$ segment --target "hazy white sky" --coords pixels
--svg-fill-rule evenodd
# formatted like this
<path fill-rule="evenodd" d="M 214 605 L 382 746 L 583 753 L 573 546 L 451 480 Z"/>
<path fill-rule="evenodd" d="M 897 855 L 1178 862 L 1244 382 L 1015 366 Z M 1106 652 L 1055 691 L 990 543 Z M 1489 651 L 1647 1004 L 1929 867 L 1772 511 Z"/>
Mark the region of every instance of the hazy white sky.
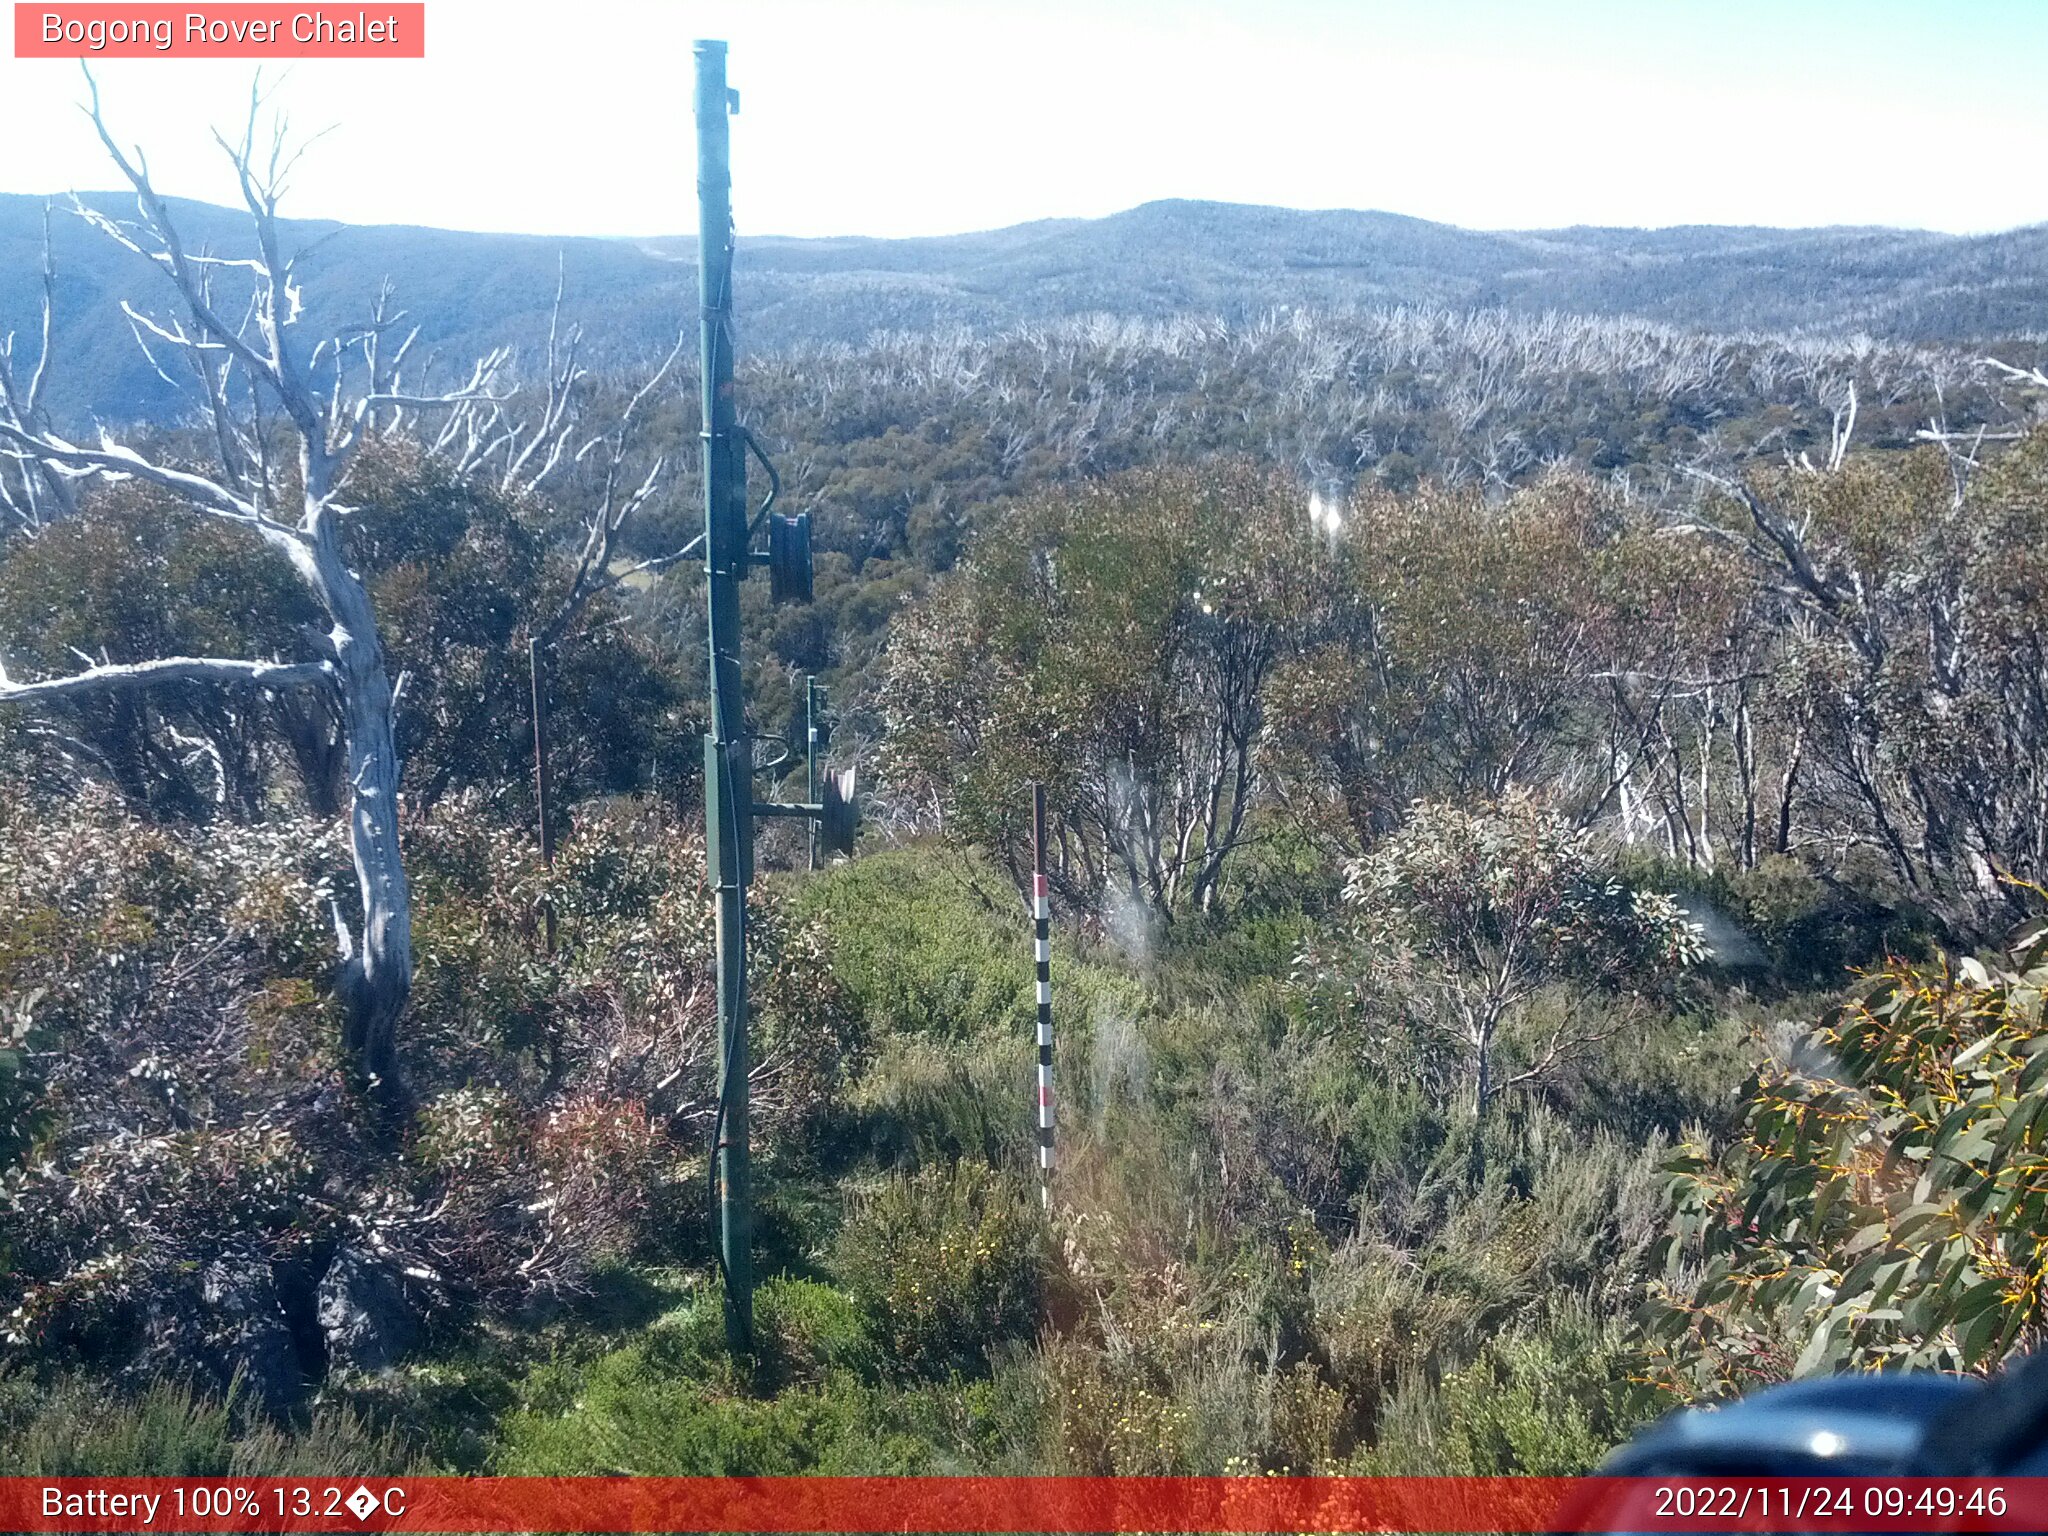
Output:
<path fill-rule="evenodd" d="M 1101 215 L 1161 196 L 1388 210 L 1474 226 L 1887 223 L 1972 232 L 2048 220 L 2048 183 L 2037 171 L 2048 136 L 2048 0 L 545 0 L 429 0 L 425 61 L 310 61 L 292 65 L 279 96 L 301 128 L 334 127 L 302 168 L 285 211 L 304 216 L 558 234 L 686 233 L 693 229 L 690 40 L 725 36 L 744 111 L 734 124 L 735 212 L 745 233 L 897 235 L 962 231 L 1051 216 Z M 252 66 L 175 57 L 98 66 L 116 130 L 145 146 L 164 190 L 227 202 L 232 192 L 206 130 L 235 121 Z M 0 192 L 108 186 L 109 171 L 75 106 L 82 86 L 74 63 L 0 57 Z"/>

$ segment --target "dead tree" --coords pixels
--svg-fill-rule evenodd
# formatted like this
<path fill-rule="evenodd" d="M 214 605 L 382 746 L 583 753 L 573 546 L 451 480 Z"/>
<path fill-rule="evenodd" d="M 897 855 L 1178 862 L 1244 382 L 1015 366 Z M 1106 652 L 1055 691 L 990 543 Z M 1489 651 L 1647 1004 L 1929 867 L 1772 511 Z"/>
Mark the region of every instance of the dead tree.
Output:
<path fill-rule="evenodd" d="M 481 398 L 458 406 L 436 441 L 459 476 L 491 480 L 504 495 L 541 495 L 564 467 L 584 472 L 586 489 L 569 500 L 579 505 L 580 540 L 568 587 L 552 611 L 536 619 L 528 631 L 535 788 L 539 840 L 544 862 L 553 865 L 548 670 L 550 653 L 571 634 L 578 618 L 595 599 L 683 561 L 702 548 L 701 534 L 672 552 L 636 560 L 620 560 L 616 552 L 634 520 L 670 478 L 671 464 L 667 454 L 644 455 L 640 441 L 644 413 L 674 370 L 690 337 L 687 328 L 614 418 L 597 428 L 588 418 L 587 370 L 578 361 L 582 329 L 563 325 L 564 278 L 559 274 L 544 357 L 542 386 L 516 402 Z M 553 913 L 548 914 L 550 947 L 553 939 Z"/>
<path fill-rule="evenodd" d="M 487 395 L 504 353 L 481 360 L 461 389 L 432 396 L 405 393 L 399 375 L 411 337 L 391 345 L 399 318 L 382 303 L 365 326 L 307 348 L 298 331 L 304 299 L 284 244 L 276 207 L 297 155 L 280 119 L 259 151 L 260 94 L 254 91 L 240 143 L 222 139 L 253 226 L 255 255 L 230 259 L 186 246 L 139 150 L 124 153 L 107 126 L 95 84 L 87 111 L 102 143 L 137 197 L 137 219 L 117 219 L 77 202 L 74 211 L 163 274 L 174 305 L 162 318 L 122 305 L 136 338 L 167 380 L 169 363 L 191 370 L 217 461 L 209 470 L 188 468 L 100 433 L 96 446 L 70 441 L 41 413 L 35 385 L 0 396 L 0 441 L 19 464 L 68 480 L 138 478 L 175 493 L 194 510 L 234 525 L 281 553 L 318 602 L 330 627 L 305 633 L 313 660 L 291 661 L 177 657 L 92 666 L 68 676 L 26 682 L 0 674 L 0 702 L 28 703 L 171 681 L 197 681 L 270 691 L 313 690 L 326 694 L 339 718 L 345 756 L 351 852 L 361 912 L 354 922 L 334 908 L 345 1048 L 356 1070 L 387 1107 L 405 1103 L 395 1030 L 412 980 L 411 901 L 399 843 L 399 762 L 394 743 L 394 693 L 370 597 L 343 551 L 349 465 L 367 439 L 400 428 L 410 410 L 468 405 Z"/>
<path fill-rule="evenodd" d="M 56 275 L 50 231 L 50 206 L 45 203 L 39 341 L 35 359 L 24 374 L 17 362 L 14 334 L 0 338 L 0 419 L 47 431 L 51 423 L 44 399 L 52 358 Z M 0 444 L 0 509 L 23 531 L 34 533 L 54 517 L 74 511 L 73 471 Z"/>

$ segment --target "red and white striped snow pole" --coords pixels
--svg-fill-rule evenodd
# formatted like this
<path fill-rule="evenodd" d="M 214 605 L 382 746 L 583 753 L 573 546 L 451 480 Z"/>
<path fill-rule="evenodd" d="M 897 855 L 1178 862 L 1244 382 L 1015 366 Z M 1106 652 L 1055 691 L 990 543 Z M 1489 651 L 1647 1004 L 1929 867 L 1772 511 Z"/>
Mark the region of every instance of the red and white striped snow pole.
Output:
<path fill-rule="evenodd" d="M 1032 890 L 1037 1026 L 1038 1151 L 1042 1204 L 1049 1208 L 1049 1188 L 1053 1164 L 1053 1137 L 1052 1019 L 1049 962 L 1049 898 L 1045 860 L 1046 824 L 1044 786 L 1033 785 L 1033 842 L 1034 858 Z"/>

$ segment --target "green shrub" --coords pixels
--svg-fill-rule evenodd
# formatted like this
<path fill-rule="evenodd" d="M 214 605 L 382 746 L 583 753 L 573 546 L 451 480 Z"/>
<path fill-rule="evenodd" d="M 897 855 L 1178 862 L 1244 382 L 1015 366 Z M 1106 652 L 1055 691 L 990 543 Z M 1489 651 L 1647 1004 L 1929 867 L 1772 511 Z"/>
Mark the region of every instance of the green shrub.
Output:
<path fill-rule="evenodd" d="M 1853 859 L 1826 881 L 1803 859 L 1783 854 L 1766 854 L 1749 870 L 1727 863 L 1708 869 L 1640 847 L 1624 851 L 1617 864 L 1627 878 L 1679 892 L 1695 919 L 1705 924 L 1714 966 L 1772 994 L 1813 988 L 1836 989 L 1854 972 L 1882 960 L 1889 953 L 1923 955 L 1930 924 L 1924 914 L 1897 907 L 1898 895 L 1883 873 L 1861 869 Z"/>
<path fill-rule="evenodd" d="M 522 1384 L 522 1404 L 501 1420 L 494 1470 L 511 1475 L 771 1476 L 816 1472 L 885 1475 L 933 1470 L 932 1449 L 917 1436 L 890 1424 L 886 1398 L 861 1384 L 855 1373 L 871 1366 L 859 1322 L 848 1303 L 826 1287 L 804 1282 L 770 1281 L 757 1292 L 756 1331 L 761 1356 L 752 1381 L 724 1353 L 721 1294 L 710 1288 L 647 1331 L 644 1339 L 583 1366 L 559 1363 L 541 1367 Z M 774 1396 L 757 1395 L 777 1375 L 786 1388 Z"/>
<path fill-rule="evenodd" d="M 865 1314 L 868 1327 L 882 1356 L 909 1372 L 937 1377 L 956 1372 L 978 1376 L 988 1369 L 988 1351 L 1006 1341 L 1030 1339 L 1040 1327 L 1048 1271 L 1047 1234 L 1035 1200 L 1013 1179 L 964 1163 L 953 1170 L 928 1169 L 908 1178 L 895 1178 L 862 1198 L 840 1234 L 836 1265 Z"/>
<path fill-rule="evenodd" d="M 1471 1363 L 1446 1375 L 1434 1391 L 1420 1377 L 1388 1408 L 1377 1444 L 1354 1459 L 1352 1471 L 1372 1475 L 1490 1475 L 1575 1476 L 1591 1472 L 1606 1453 L 1654 1415 L 1659 1405 L 1640 1381 L 1640 1363 L 1614 1322 L 1598 1323 L 1586 1312 L 1570 1308 L 1550 1323 L 1524 1327 L 1489 1340 Z"/>
<path fill-rule="evenodd" d="M 418 968 L 402 1041 L 416 1115 L 400 1136 L 378 1122 L 345 1077 L 328 983 L 335 963 L 329 898 L 349 888 L 343 827 L 319 822 L 140 826 L 103 795 L 8 820 L 0 834 L 0 1147 L 16 1154 L 0 1172 L 0 1352 L 141 1374 L 201 1372 L 222 1388 L 238 1367 L 274 1409 L 322 1367 L 320 1353 L 275 1320 L 312 1311 L 311 1291 L 337 1245 L 379 1254 L 424 1322 L 460 1326 L 481 1311 L 507 1317 L 590 1285 L 595 1268 L 669 1241 L 672 1217 L 703 1198 L 702 1134 L 716 1076 L 714 954 L 700 843 L 642 807 L 585 807 L 548 872 L 525 834 L 496 823 L 471 799 L 456 796 L 406 834 L 417 893 Z M 840 1080 L 846 1011 L 815 933 L 764 896 L 754 905 L 755 1135 L 768 1156 L 802 1138 Z M 537 916 L 550 903 L 560 922 L 551 952 Z"/>
<path fill-rule="evenodd" d="M 836 867 L 803 887 L 794 904 L 795 916 L 820 920 L 830 942 L 837 977 L 866 1023 L 877 1033 L 900 1033 L 966 1042 L 1000 1034 L 1028 1040 L 1034 1028 L 1030 933 L 1022 901 L 972 861 L 925 848 L 874 855 Z"/>
<path fill-rule="evenodd" d="M 1196 1418 L 1193 1407 L 1172 1390 L 1171 1383 L 1158 1383 L 1134 1362 L 1071 1347 L 1056 1354 L 1054 1364 L 1059 1453 L 1065 1472 L 1086 1476 L 1164 1476 L 1189 1474 L 1195 1465 Z"/>
<path fill-rule="evenodd" d="M 1181 915 L 1163 937 L 1161 971 L 1195 973 L 1240 986 L 1254 986 L 1264 980 L 1285 976 L 1316 922 L 1335 908 L 1342 886 L 1341 870 L 1296 826 L 1283 817 L 1254 812 L 1251 835 L 1233 857 L 1215 908 Z"/>
<path fill-rule="evenodd" d="M 756 1367 L 758 1379 L 781 1386 L 821 1384 L 834 1374 L 844 1372 L 865 1380 L 876 1376 L 882 1366 L 859 1305 L 848 1292 L 814 1281 L 777 1277 L 758 1287 L 755 1296 Z"/>
<path fill-rule="evenodd" d="M 513 1414 L 503 1424 L 498 1469 L 513 1476 L 765 1476 L 794 1474 L 819 1469 L 832 1445 L 850 1429 L 844 1406 L 807 1392 L 763 1403 L 732 1392 L 714 1392 L 700 1382 L 668 1379 L 651 1370 L 638 1352 L 623 1352 L 594 1367 L 568 1411 L 554 1415 L 529 1410 Z"/>
<path fill-rule="evenodd" d="M 1660 1374 L 1681 1392 L 1715 1394 L 1790 1375 L 1888 1367 L 1983 1370 L 2038 1342 L 2048 1320 L 2048 1034 L 2041 1001 L 2048 990 L 2048 923 L 2023 927 L 2004 956 L 1917 966 L 1898 959 L 1867 979 L 1795 1045 L 1764 1064 L 1749 1088 L 1746 1124 L 1726 1149 L 1691 1140 L 1668 1163 L 1672 1215 L 1665 1277 L 1641 1317 L 1660 1344 Z"/>
<path fill-rule="evenodd" d="M 842 1146 L 857 1146 L 885 1164 L 914 1166 L 970 1160 L 994 1166 L 1019 1166 L 1026 1158 L 1033 1127 L 1030 1086 L 1034 1080 L 1029 1037 L 1020 1037 L 1008 1047 L 967 1051 L 946 1042 L 897 1036 L 882 1043 L 844 1103 L 852 1122 Z"/>
<path fill-rule="evenodd" d="M 369 1428 L 362 1419 L 344 1409 L 316 1408 L 304 1426 L 293 1428 L 241 1413 L 233 1395 L 218 1398 L 171 1379 L 159 1380 L 133 1395 L 109 1390 L 104 1383 L 71 1373 L 43 1383 L 19 1372 L 0 1376 L 0 1462 L 10 1475 L 54 1477 L 109 1476 L 280 1476 L 397 1473 L 424 1469 L 395 1442 Z"/>

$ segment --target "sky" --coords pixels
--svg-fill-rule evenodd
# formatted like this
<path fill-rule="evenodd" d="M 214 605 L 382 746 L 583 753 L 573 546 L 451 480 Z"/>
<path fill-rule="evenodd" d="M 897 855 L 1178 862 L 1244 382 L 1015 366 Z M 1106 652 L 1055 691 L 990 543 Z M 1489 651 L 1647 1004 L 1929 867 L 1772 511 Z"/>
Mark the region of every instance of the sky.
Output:
<path fill-rule="evenodd" d="M 966 231 L 1049 217 L 1100 216 L 1160 197 L 1391 211 L 1478 228 L 1689 224 L 1883 224 L 1975 233 L 2048 220 L 2048 180 L 2037 173 L 2048 132 L 2048 0 L 1023 0 L 428 0 L 426 59 L 301 61 L 270 83 L 296 130 L 327 130 L 297 173 L 283 211 L 297 216 L 560 235 L 687 234 L 694 230 L 690 40 L 725 37 L 743 109 L 732 130 L 736 223 L 748 234 L 901 236 Z M 160 189 L 225 203 L 234 191 L 209 130 L 235 127 L 247 101 L 252 64 L 171 57 L 96 66 L 116 133 L 146 148 Z M 84 90 L 75 62 L 0 57 L 0 191 L 43 193 L 111 185 L 110 168 L 76 106 Z"/>

